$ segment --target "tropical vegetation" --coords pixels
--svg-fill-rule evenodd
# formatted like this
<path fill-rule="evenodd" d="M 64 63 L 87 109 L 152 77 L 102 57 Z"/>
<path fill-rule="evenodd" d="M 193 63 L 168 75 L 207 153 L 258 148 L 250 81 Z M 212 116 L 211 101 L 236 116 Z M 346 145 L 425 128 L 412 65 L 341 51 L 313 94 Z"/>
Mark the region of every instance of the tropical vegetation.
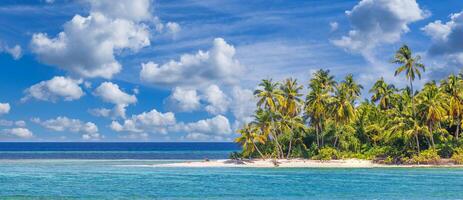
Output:
<path fill-rule="evenodd" d="M 357 158 L 381 160 L 387 163 L 434 163 L 443 158 L 453 158 L 457 162 L 463 162 L 463 139 L 459 136 L 463 120 L 463 74 L 452 74 L 439 82 L 431 81 L 427 83 L 419 90 L 415 90 L 414 84 L 426 69 L 419 56 L 414 55 L 409 47 L 404 45 L 396 53 L 392 60 L 392 64 L 396 65 L 395 77 L 406 78 L 408 84 L 402 89 L 380 78 L 369 88 L 364 100 L 360 100 L 363 88 L 350 73 L 338 82 L 330 71 L 321 69 L 313 73 L 305 89 L 296 79 L 289 78 L 281 82 L 276 82 L 271 79 L 263 79 L 254 93 L 257 99 L 257 103 L 253 121 L 246 124 L 238 131 L 240 135 L 236 140 L 243 148 L 240 156 L 250 158 L 308 158 L 324 160 L 346 158 Z"/>

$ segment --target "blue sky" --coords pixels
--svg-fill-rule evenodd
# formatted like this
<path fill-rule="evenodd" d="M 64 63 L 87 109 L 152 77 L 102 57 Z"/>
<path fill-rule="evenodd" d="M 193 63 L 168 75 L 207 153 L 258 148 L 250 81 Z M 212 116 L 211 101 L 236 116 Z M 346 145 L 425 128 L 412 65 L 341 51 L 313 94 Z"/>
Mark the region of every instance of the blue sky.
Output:
<path fill-rule="evenodd" d="M 417 85 L 458 72 L 463 63 L 463 2 L 454 0 L 364 0 L 360 1 L 334 0 L 287 1 L 195 0 L 128 0 L 100 1 L 92 0 L 70 1 L 63 0 L 15 1 L 0 1 L 0 120 L 0 141 L 231 141 L 236 135 L 233 130 L 250 120 L 254 103 L 252 92 L 259 80 L 264 78 L 283 79 L 291 76 L 305 84 L 315 70 L 322 68 L 329 69 L 339 80 L 351 72 L 366 89 L 362 97 L 367 98 L 370 85 L 380 77 L 402 87 L 405 83 L 404 78 L 392 76 L 395 66 L 388 62 L 395 51 L 405 42 L 423 58 L 427 71 Z"/>

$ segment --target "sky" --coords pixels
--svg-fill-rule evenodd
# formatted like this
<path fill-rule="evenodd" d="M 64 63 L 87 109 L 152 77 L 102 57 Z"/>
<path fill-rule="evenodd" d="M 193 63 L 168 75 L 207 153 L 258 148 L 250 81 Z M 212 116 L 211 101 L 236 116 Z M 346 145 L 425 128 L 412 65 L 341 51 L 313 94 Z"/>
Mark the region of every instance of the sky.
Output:
<path fill-rule="evenodd" d="M 319 69 L 328 69 L 339 81 L 350 72 L 364 87 L 362 98 L 369 98 L 368 90 L 379 77 L 402 88 L 407 84 L 405 77 L 394 77 L 396 65 L 389 63 L 395 51 L 404 44 L 408 44 L 414 53 L 421 56 L 426 69 L 421 80 L 414 81 L 418 88 L 428 81 L 440 79 L 452 73 L 458 73 L 463 65 L 463 1 L 456 0 L 278 0 L 77 0 L 3 0 L 0 4 L 0 141 L 98 141 L 103 142 L 126 141 L 180 142 L 203 141 L 231 141 L 237 136 L 236 129 L 251 120 L 255 104 L 253 92 L 261 79 L 282 80 L 291 76 L 306 87 L 312 73 Z"/>

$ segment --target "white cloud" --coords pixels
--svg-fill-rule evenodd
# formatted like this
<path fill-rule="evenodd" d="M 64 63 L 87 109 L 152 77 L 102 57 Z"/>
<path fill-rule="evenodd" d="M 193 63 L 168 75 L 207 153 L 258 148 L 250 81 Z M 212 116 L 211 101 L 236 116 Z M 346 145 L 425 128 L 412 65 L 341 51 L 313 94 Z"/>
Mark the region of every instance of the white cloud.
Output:
<path fill-rule="evenodd" d="M 110 126 L 111 129 L 117 132 L 121 132 L 123 131 L 135 133 L 152 133 L 167 134 L 167 127 L 174 125 L 176 121 L 174 113 L 170 112 L 164 113 L 159 112 L 154 109 L 153 110 L 136 115 L 132 115 L 130 119 L 126 119 L 121 125 L 118 121 L 113 121 Z"/>
<path fill-rule="evenodd" d="M 210 140 L 211 137 L 208 135 L 200 133 L 188 133 L 184 138 L 188 140 L 199 141 L 205 141 Z"/>
<path fill-rule="evenodd" d="M 138 22 L 139 21 L 146 21 L 152 19 L 151 10 L 151 0 L 87 0 L 91 5 L 91 12 L 98 12 L 103 14 L 106 16 L 116 19 L 118 18 L 130 20 Z"/>
<path fill-rule="evenodd" d="M 232 90 L 232 99 L 231 110 L 236 120 L 234 125 L 234 129 L 236 129 L 243 124 L 252 121 L 255 108 L 256 108 L 256 100 L 252 90 L 247 89 L 243 89 L 239 87 L 234 87 Z"/>
<path fill-rule="evenodd" d="M 111 109 L 101 108 L 96 108 L 94 109 L 90 109 L 89 112 L 91 114 L 98 117 L 109 117 L 113 115 Z"/>
<path fill-rule="evenodd" d="M 200 105 L 200 98 L 197 93 L 198 92 L 194 89 L 190 89 L 179 87 L 175 87 L 172 93 L 168 98 L 167 101 L 168 107 L 174 110 L 184 112 L 191 112 L 199 109 Z"/>
<path fill-rule="evenodd" d="M 205 89 L 203 97 L 208 104 L 210 104 L 205 107 L 205 109 L 208 113 L 215 114 L 223 114 L 227 112 L 230 103 L 228 98 L 222 90 L 216 85 L 211 85 Z"/>
<path fill-rule="evenodd" d="M 235 83 L 243 70 L 243 68 L 238 61 L 234 58 L 235 54 L 235 48 L 227 43 L 223 38 L 216 38 L 213 43 L 213 47 L 208 51 L 199 51 L 195 54 L 185 54 L 181 56 L 179 61 L 172 60 L 164 64 L 160 65 L 153 62 L 142 63 L 142 69 L 140 73 L 140 77 L 143 81 L 157 85 L 164 86 L 190 86 L 206 85 L 210 83 Z"/>
<path fill-rule="evenodd" d="M 433 42 L 428 52 L 429 55 L 434 56 L 444 56 L 446 61 L 449 62 L 446 64 L 457 64 L 459 68 L 463 63 L 463 12 L 458 13 L 450 15 L 450 21 L 443 23 L 440 20 L 430 23 L 423 28 L 422 29 L 425 33 L 431 37 Z"/>
<path fill-rule="evenodd" d="M 26 139 L 34 137 L 33 133 L 28 129 L 26 128 L 12 128 L 10 129 L 3 129 L 3 131 L 2 132 L 6 134 L 21 138 Z"/>
<path fill-rule="evenodd" d="M 22 50 L 21 46 L 17 45 L 16 45 L 12 47 L 6 46 L 6 45 L 2 47 L 0 47 L 0 52 L 3 51 L 9 54 L 13 57 L 13 59 L 17 60 L 21 58 L 22 56 Z"/>
<path fill-rule="evenodd" d="M 100 86 L 95 89 L 94 94 L 96 96 L 100 97 L 104 102 L 111 103 L 115 105 L 112 112 L 114 117 L 115 116 L 119 116 L 125 118 L 125 110 L 128 105 L 133 104 L 137 102 L 137 99 L 135 95 L 130 95 L 121 90 L 118 85 L 110 82 L 103 82 Z M 102 116 L 108 115 L 107 110 L 108 109 L 98 109 L 94 110 L 96 114 L 98 114 Z"/>
<path fill-rule="evenodd" d="M 64 24 L 64 30 L 55 37 L 50 37 L 45 33 L 35 33 L 32 38 L 31 44 L 31 48 L 34 53 L 38 55 L 39 59 L 46 64 L 56 66 L 69 72 L 84 77 L 100 77 L 109 79 L 121 71 L 122 65 L 115 59 L 115 55 L 125 50 L 129 50 L 135 52 L 142 48 L 150 45 L 150 38 L 149 27 L 141 21 L 150 19 L 150 0 L 136 1 L 96 1 L 90 0 L 91 11 L 87 18 L 77 14 L 71 20 Z"/>
<path fill-rule="evenodd" d="M 401 37 L 401 35 L 409 31 L 408 24 L 418 21 L 427 17 L 430 14 L 420 8 L 416 0 L 362 0 L 351 10 L 345 12 L 351 23 L 352 28 L 349 32 L 348 35 L 336 40 L 332 41 L 335 45 L 354 52 L 359 52 L 366 56 L 370 54 L 375 46 L 385 43 L 393 43 L 399 41 Z"/>
<path fill-rule="evenodd" d="M 175 37 L 181 30 L 181 28 L 179 24 L 174 22 L 169 22 L 167 23 L 166 24 L 166 28 L 167 28 L 169 33 L 173 35 Z"/>
<path fill-rule="evenodd" d="M 84 94 L 84 93 L 79 85 L 82 84 L 82 80 L 75 80 L 68 77 L 56 76 L 51 79 L 52 80 L 43 81 L 39 83 L 32 86 L 24 91 L 26 96 L 22 98 L 22 101 L 26 101 L 31 98 L 37 99 L 38 100 L 55 102 L 62 97 L 66 101 L 70 101 L 80 99 Z"/>
<path fill-rule="evenodd" d="M 26 126 L 26 122 L 22 120 L 18 120 L 17 122 L 16 120 L 14 124 L 17 126 L 21 127 L 25 127 Z"/>
<path fill-rule="evenodd" d="M 118 85 L 110 82 L 103 82 L 99 87 L 95 89 L 94 94 L 102 99 L 103 101 L 114 104 L 127 104 L 125 105 L 136 103 L 137 99 L 135 95 L 130 95 L 121 90 Z"/>
<path fill-rule="evenodd" d="M 227 118 L 221 115 L 218 115 L 212 118 L 200 120 L 198 121 L 180 125 L 182 130 L 188 133 L 198 133 L 208 135 L 228 135 L 232 133 L 229 121 Z"/>
<path fill-rule="evenodd" d="M 11 108 L 9 103 L 0 103 L 0 115 L 9 113 L 9 112 Z"/>
<path fill-rule="evenodd" d="M 68 131 L 76 133 L 81 133 L 82 135 L 82 139 L 87 140 L 97 140 L 102 138 L 102 135 L 99 134 L 98 129 L 98 128 L 94 123 L 90 122 L 83 122 L 80 120 L 76 119 L 72 119 L 65 117 L 60 116 L 55 119 L 51 119 L 44 121 L 39 120 L 41 119 L 36 118 L 32 120 L 33 122 L 37 123 L 46 128 L 55 131 L 61 132 Z"/>
<path fill-rule="evenodd" d="M 338 30 L 339 25 L 338 22 L 330 22 L 329 25 L 330 25 L 330 29 L 332 32 Z"/>
<path fill-rule="evenodd" d="M 22 120 L 15 121 L 5 120 L 4 119 L 0 119 L 0 126 L 5 126 L 9 127 L 14 125 L 20 127 L 24 127 L 26 126 L 26 122 Z"/>

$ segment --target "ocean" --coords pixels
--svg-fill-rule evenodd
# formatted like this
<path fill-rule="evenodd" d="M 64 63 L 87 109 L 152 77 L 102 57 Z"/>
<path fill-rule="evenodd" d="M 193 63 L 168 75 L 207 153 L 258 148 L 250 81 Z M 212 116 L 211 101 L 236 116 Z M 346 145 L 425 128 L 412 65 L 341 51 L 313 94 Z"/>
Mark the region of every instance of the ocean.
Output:
<path fill-rule="evenodd" d="M 171 168 L 151 167 L 152 164 L 178 162 L 208 158 L 213 159 L 227 158 L 230 152 L 239 151 L 239 147 L 232 143 L 0 143 L 0 199 L 202 199 L 353 199 L 463 199 L 463 170 L 446 168 L 401 168 L 387 169 L 383 168 L 367 169 L 292 169 L 275 168 L 269 169 L 245 168 Z"/>

